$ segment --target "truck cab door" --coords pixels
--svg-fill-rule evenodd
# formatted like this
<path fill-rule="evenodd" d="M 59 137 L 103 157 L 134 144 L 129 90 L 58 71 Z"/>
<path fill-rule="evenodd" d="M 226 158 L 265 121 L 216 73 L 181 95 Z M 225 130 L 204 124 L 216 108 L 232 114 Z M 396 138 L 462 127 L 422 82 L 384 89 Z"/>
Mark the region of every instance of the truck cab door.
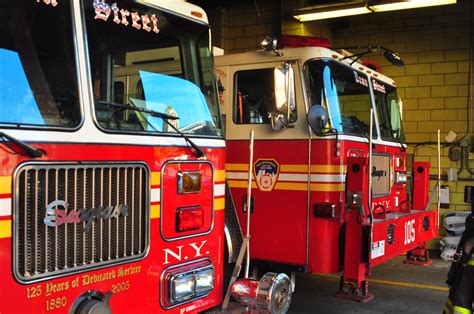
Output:
<path fill-rule="evenodd" d="M 297 61 L 287 63 L 293 73 L 291 77 L 285 84 L 293 84 L 295 89 L 293 105 L 289 102 L 288 125 L 277 132 L 275 125 L 279 123 L 278 115 L 285 116 L 285 110 L 276 106 L 279 100 L 281 107 L 285 105 L 279 94 L 279 85 L 274 82 L 286 74 L 288 69 L 276 75 L 278 68 L 285 65 L 280 62 L 275 62 L 239 65 L 232 65 L 217 70 L 219 78 L 219 72 L 226 73 L 223 84 L 226 91 L 224 96 L 227 146 L 227 154 L 226 173 L 244 234 L 246 233 L 246 213 L 244 212 L 249 164 L 249 135 L 251 130 L 255 131 L 254 158 L 252 162 L 252 194 L 254 203 L 250 226 L 251 244 L 251 259 L 262 260 L 285 264 L 306 265 L 308 202 L 308 188 L 309 138 L 299 65 Z"/>

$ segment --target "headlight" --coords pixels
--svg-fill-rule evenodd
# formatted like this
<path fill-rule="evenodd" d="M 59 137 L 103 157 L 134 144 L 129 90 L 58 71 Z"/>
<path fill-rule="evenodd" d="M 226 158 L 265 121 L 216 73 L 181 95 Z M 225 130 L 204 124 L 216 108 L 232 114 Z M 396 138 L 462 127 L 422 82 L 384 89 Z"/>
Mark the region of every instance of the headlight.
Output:
<path fill-rule="evenodd" d="M 171 298 L 174 302 L 181 301 L 188 299 L 192 297 L 194 293 L 195 280 L 193 274 L 179 274 L 171 277 L 170 282 L 171 286 L 170 288 L 171 294 Z"/>
<path fill-rule="evenodd" d="M 186 269 L 182 270 L 178 273 L 173 274 L 169 279 L 169 297 L 170 295 L 169 304 L 175 304 L 202 296 L 211 291 L 214 287 L 214 267 L 211 265 L 196 269 Z"/>
<path fill-rule="evenodd" d="M 195 290 L 196 294 L 196 295 L 200 295 L 206 293 L 214 288 L 214 270 L 211 268 L 200 271 L 195 274 L 196 282 Z"/>
<path fill-rule="evenodd" d="M 396 172 L 395 177 L 395 183 L 397 184 L 402 183 L 406 183 L 407 181 L 407 174 L 404 172 Z"/>

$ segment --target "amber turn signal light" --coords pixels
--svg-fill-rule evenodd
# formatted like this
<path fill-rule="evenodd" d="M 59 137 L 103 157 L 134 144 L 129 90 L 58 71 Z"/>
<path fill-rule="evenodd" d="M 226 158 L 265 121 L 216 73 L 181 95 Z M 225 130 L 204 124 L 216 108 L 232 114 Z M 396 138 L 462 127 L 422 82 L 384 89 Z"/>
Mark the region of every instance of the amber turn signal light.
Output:
<path fill-rule="evenodd" d="M 201 191 L 202 175 L 200 172 L 178 172 L 178 194 L 197 193 Z"/>

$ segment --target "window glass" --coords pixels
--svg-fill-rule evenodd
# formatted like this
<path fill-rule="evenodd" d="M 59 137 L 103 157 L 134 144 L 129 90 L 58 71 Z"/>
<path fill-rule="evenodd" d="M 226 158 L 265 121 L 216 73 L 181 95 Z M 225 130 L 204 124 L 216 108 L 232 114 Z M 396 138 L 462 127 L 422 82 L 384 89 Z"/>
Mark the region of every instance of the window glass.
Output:
<path fill-rule="evenodd" d="M 35 127 L 40 126 L 73 128 L 79 125 L 81 118 L 78 100 L 77 81 L 71 15 L 70 1 L 61 1 L 55 6 L 42 1 L 19 0 L 15 1 L 2 1 L 0 7 L 0 125 L 16 125 Z"/>
<path fill-rule="evenodd" d="M 369 133 L 370 116 L 371 102 L 369 90 L 369 81 L 365 75 L 349 67 L 327 60 L 315 60 L 307 63 L 305 67 L 309 90 L 309 97 L 312 105 L 323 105 L 328 112 L 330 123 L 330 127 L 335 129 L 340 133 L 362 136 L 367 137 Z M 376 138 L 376 129 L 374 123 L 373 132 L 373 137 Z"/>
<path fill-rule="evenodd" d="M 207 70 L 213 68 L 212 57 L 209 47 L 209 28 L 205 25 L 195 23 L 171 14 L 130 1 L 123 1 L 118 4 L 95 1 L 90 1 L 84 4 L 85 10 L 89 51 L 97 120 L 101 127 L 111 130 L 130 132 L 176 133 L 175 127 L 183 133 L 216 136 L 222 134 L 218 108 L 215 78 Z M 136 110 L 114 107 L 111 103 L 152 110 L 178 118 L 167 121 Z"/>
<path fill-rule="evenodd" d="M 235 124 L 271 124 L 270 113 L 274 110 L 275 106 L 274 79 L 274 68 L 269 68 L 265 69 L 247 70 L 235 72 L 236 93 L 234 99 L 234 109 L 233 116 Z M 290 112 L 290 123 L 294 123 L 297 118 L 296 108 Z"/>
<path fill-rule="evenodd" d="M 390 141 L 405 141 L 403 127 L 401 119 L 401 110 L 400 101 L 395 87 L 372 78 L 372 84 L 374 92 L 376 105 L 377 104 L 379 125 L 382 139 Z"/>

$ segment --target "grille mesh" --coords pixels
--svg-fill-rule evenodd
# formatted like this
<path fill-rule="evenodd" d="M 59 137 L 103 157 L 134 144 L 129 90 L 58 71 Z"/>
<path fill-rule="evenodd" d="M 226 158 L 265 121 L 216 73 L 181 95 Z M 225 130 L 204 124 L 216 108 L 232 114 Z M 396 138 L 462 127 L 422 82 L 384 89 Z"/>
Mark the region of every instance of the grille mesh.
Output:
<path fill-rule="evenodd" d="M 66 273 L 81 271 L 90 268 L 142 257 L 145 253 L 148 245 L 149 207 L 149 171 L 143 164 L 126 164 L 84 164 L 78 165 L 50 164 L 46 165 L 38 164 L 26 165 L 19 170 L 15 178 L 14 249 L 15 258 L 14 267 L 16 276 L 22 281 L 30 281 Z M 96 218 L 91 222 L 89 231 L 85 227 L 87 222 L 73 223 L 64 223 L 57 226 L 47 226 L 44 221 L 48 204 L 58 200 L 68 202 L 67 211 L 68 215 L 75 210 L 114 206 L 128 206 L 128 215 L 121 215 L 111 218 Z"/>

